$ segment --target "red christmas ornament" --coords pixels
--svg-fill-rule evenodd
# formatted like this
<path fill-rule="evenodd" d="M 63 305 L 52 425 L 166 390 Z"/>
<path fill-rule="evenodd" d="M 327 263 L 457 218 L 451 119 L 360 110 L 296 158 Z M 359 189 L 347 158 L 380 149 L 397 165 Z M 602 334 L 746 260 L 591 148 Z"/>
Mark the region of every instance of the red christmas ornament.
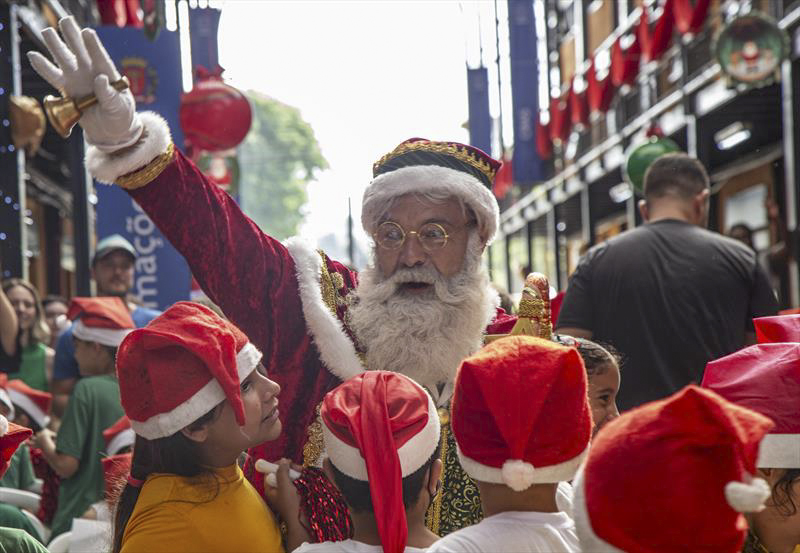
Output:
<path fill-rule="evenodd" d="M 186 141 L 192 148 L 209 151 L 227 150 L 235 147 L 242 142 L 249 131 L 252 121 L 252 111 L 247 98 L 238 90 L 224 83 L 221 77 L 222 67 L 210 73 L 200 66 L 196 72 L 196 82 L 194 88 L 188 93 L 182 96 L 180 110 L 180 122 Z"/>

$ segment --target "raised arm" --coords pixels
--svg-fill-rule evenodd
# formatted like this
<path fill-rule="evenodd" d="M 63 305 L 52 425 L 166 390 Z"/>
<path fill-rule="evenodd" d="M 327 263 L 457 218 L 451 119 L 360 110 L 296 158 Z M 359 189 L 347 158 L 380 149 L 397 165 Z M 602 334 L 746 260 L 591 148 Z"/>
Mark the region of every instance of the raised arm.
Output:
<path fill-rule="evenodd" d="M 89 146 L 85 162 L 93 176 L 101 182 L 117 184 L 127 190 L 174 246 L 186 259 L 195 277 L 214 302 L 264 350 L 274 335 L 273 322 L 303 316 L 295 310 L 287 312 L 286 294 L 298 295 L 293 262 L 286 248 L 265 234 L 243 214 L 231 197 L 212 183 L 187 159 L 174 149 L 167 123 L 155 113 L 136 113 L 134 100 L 129 90 L 118 91 L 110 85 L 121 77 L 94 31 L 80 30 L 72 18 L 65 18 L 58 23 L 63 41 L 53 29 L 47 29 L 41 34 L 56 64 L 34 52 L 28 54 L 34 69 L 54 86 L 74 98 L 94 93 L 99 103 L 83 112 L 80 122 Z"/>
<path fill-rule="evenodd" d="M 16 353 L 16 348 L 18 328 L 18 322 L 16 314 L 11 304 L 2 287 L 0 287 L 0 346 L 8 357 L 13 357 Z"/>

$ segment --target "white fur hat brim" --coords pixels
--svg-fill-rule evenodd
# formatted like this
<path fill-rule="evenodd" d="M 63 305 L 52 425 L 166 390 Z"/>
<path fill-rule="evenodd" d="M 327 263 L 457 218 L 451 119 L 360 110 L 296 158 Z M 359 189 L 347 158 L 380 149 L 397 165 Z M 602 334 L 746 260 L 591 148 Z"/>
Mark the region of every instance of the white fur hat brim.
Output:
<path fill-rule="evenodd" d="M 436 165 L 417 165 L 400 168 L 380 175 L 374 178 L 364 193 L 362 207 L 362 225 L 365 231 L 371 235 L 385 214 L 381 212 L 381 206 L 385 206 L 387 200 L 409 194 L 433 194 L 450 196 L 460 198 L 474 213 L 477 219 L 479 235 L 489 244 L 494 239 L 499 223 L 499 207 L 493 192 L 477 178 L 465 172 Z"/>

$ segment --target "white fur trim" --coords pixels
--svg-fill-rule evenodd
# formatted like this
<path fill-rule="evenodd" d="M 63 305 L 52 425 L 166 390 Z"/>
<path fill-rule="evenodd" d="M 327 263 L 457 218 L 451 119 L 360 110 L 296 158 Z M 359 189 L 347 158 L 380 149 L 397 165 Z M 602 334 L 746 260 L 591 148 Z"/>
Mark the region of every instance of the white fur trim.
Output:
<path fill-rule="evenodd" d="M 9 427 L 9 423 L 6 417 L 0 415 L 0 437 L 4 436 L 7 434 Z"/>
<path fill-rule="evenodd" d="M 595 553 L 623 553 L 625 552 L 609 544 L 596 535 L 593 529 L 586 505 L 584 483 L 584 467 L 582 466 L 578 471 L 573 482 L 573 519 L 575 523 L 575 529 L 579 539 L 581 551 Z"/>
<path fill-rule="evenodd" d="M 487 243 L 491 243 L 495 236 L 499 223 L 499 209 L 497 201 L 491 190 L 475 177 L 462 171 L 434 165 L 417 165 L 398 169 L 375 177 L 364 192 L 362 207 L 362 226 L 370 236 L 375 230 L 375 226 L 384 214 L 376 212 L 376 204 L 382 204 L 384 200 L 412 193 L 438 193 L 459 197 L 474 211 L 478 219 L 479 235 L 487 237 Z"/>
<path fill-rule="evenodd" d="M 91 342 L 95 342 L 105 346 L 114 347 L 118 347 L 123 340 L 133 329 L 114 329 L 90 327 L 84 324 L 82 320 L 79 319 L 73 323 L 72 329 L 73 335 L 77 339 Z"/>
<path fill-rule="evenodd" d="M 147 439 L 155 439 L 170 436 L 189 425 L 218 404 L 225 400 L 226 396 L 218 381 L 212 378 L 209 382 L 188 399 L 174 408 L 170 411 L 157 414 L 144 421 L 138 421 L 131 419 L 131 425 L 135 433 Z M 262 355 L 253 344 L 247 343 L 238 353 L 236 357 L 238 377 L 240 383 L 252 372 L 261 360 Z"/>
<path fill-rule="evenodd" d="M 14 406 L 9 396 L 8 392 L 4 389 L 0 387 L 0 402 L 8 408 L 9 412 L 7 418 L 14 420 L 15 418 L 15 411 Z"/>
<path fill-rule="evenodd" d="M 760 478 L 749 478 L 749 483 L 734 481 L 729 482 L 725 485 L 724 492 L 726 500 L 731 507 L 738 512 L 743 513 L 752 513 L 762 511 L 765 507 L 764 502 L 771 496 L 771 490 L 769 484 L 764 480 Z"/>
<path fill-rule="evenodd" d="M 441 426 L 437 409 L 430 395 L 420 386 L 414 383 L 418 388 L 424 392 L 428 400 L 428 421 L 424 427 L 397 450 L 403 478 L 420 469 L 431 456 L 439 444 Z M 326 452 L 332 464 L 339 470 L 346 475 L 357 480 L 368 481 L 368 474 L 365 461 L 358 449 L 342 441 L 329 430 L 323 420 L 322 431 Z"/>
<path fill-rule="evenodd" d="M 760 443 L 757 466 L 761 468 L 796 468 L 800 467 L 800 434 L 769 434 L 764 437 Z"/>
<path fill-rule="evenodd" d="M 324 364 L 331 373 L 344 381 L 363 372 L 364 368 L 359 359 L 352 341 L 346 333 L 341 322 L 330 310 L 322 298 L 321 285 L 322 257 L 313 247 L 299 237 L 292 237 L 284 243 L 294 261 L 302 307 L 308 330 Z"/>
<path fill-rule="evenodd" d="M 135 433 L 132 428 L 126 428 L 115 435 L 110 441 L 107 447 L 107 456 L 115 455 L 126 447 L 133 447 L 135 440 Z"/>
<path fill-rule="evenodd" d="M 515 491 L 523 491 L 531 486 L 534 481 L 535 470 L 534 466 L 530 463 L 518 459 L 516 460 L 507 460 L 503 465 L 501 471 L 502 479 L 506 485 Z"/>
<path fill-rule="evenodd" d="M 49 418 L 45 412 L 25 394 L 13 388 L 7 390 L 12 402 L 19 408 L 23 410 L 42 428 L 46 427 L 49 420 Z"/>
<path fill-rule="evenodd" d="M 164 118 L 154 112 L 142 112 L 138 114 L 144 128 L 143 138 L 128 151 L 123 154 L 105 153 L 95 146 L 89 145 L 85 157 L 86 166 L 93 177 L 101 183 L 112 184 L 121 176 L 125 175 L 145 166 L 158 156 L 165 153 L 172 140 L 168 124 Z"/>
<path fill-rule="evenodd" d="M 571 480 L 579 466 L 588 453 L 588 445 L 580 454 L 571 459 L 555 465 L 535 468 L 530 476 L 531 480 L 527 487 L 535 483 L 554 483 Z M 457 442 L 457 453 L 462 467 L 469 476 L 478 481 L 509 485 L 513 490 L 514 488 L 505 481 L 503 468 L 498 468 L 485 465 L 464 455 Z"/>

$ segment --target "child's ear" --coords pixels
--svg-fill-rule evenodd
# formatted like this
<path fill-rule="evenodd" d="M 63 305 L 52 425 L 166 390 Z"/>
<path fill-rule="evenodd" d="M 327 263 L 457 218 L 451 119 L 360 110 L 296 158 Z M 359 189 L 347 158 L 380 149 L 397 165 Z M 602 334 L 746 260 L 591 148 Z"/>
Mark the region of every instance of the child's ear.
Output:
<path fill-rule="evenodd" d="M 203 424 L 201 425 L 191 425 L 183 428 L 179 431 L 189 439 L 197 443 L 204 443 L 208 439 L 209 429 L 209 424 Z"/>
<path fill-rule="evenodd" d="M 441 483 L 441 479 L 443 467 L 441 459 L 436 459 L 431 463 L 428 474 L 427 488 L 431 496 L 435 495 L 439 490 Z"/>

